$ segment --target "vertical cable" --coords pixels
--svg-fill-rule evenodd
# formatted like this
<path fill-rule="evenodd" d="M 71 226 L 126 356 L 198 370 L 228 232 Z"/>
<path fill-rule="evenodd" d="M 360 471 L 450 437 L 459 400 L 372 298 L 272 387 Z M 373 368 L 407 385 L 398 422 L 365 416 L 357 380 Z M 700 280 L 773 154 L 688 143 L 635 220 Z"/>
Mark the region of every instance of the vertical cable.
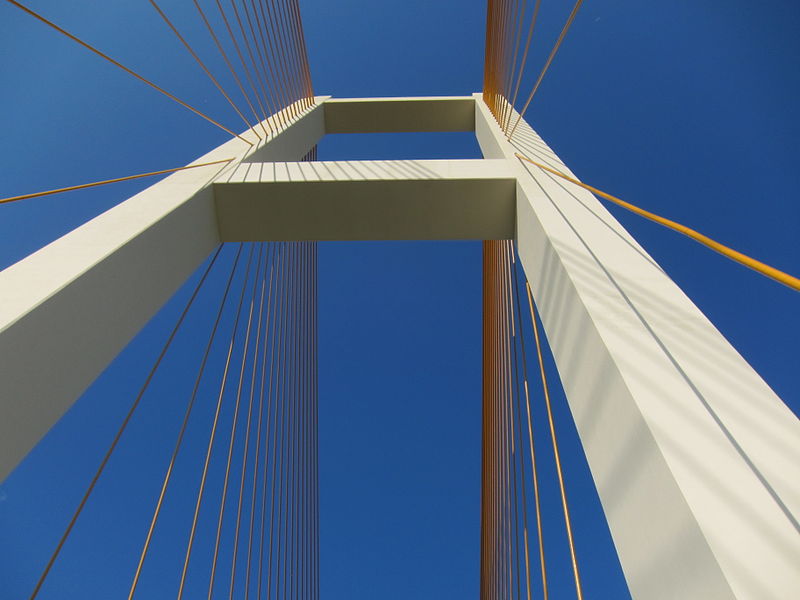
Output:
<path fill-rule="evenodd" d="M 232 64 L 229 58 L 205 13 L 197 0 L 192 0 L 196 9 L 201 17 L 219 52 L 237 84 L 251 111 L 254 117 L 261 127 L 266 137 L 270 134 L 264 126 L 264 122 L 267 116 L 259 97 L 257 93 L 255 95 L 257 104 L 259 104 L 262 111 L 262 116 L 259 116 L 242 82 Z"/>
<path fill-rule="evenodd" d="M 252 73 L 245 59 L 239 44 L 220 0 L 215 0 L 219 12 L 222 18 L 237 55 L 245 73 L 245 76 L 256 97 L 264 115 L 264 121 L 266 121 L 271 132 L 273 132 L 273 125 L 269 120 L 270 115 L 273 111 L 268 101 L 265 90 L 257 72 Z M 258 85 L 253 81 L 257 79 Z M 260 93 L 258 87 L 261 86 Z"/>
<path fill-rule="evenodd" d="M 548 599 L 548 590 L 545 559 L 539 492 L 538 473 L 535 455 L 528 386 L 527 365 L 524 336 L 522 326 L 517 267 L 515 266 L 513 273 L 514 294 L 518 327 L 519 327 L 518 343 L 520 347 L 520 357 L 523 374 L 523 382 L 527 412 L 528 437 L 531 465 L 537 525 L 537 536 L 539 547 L 540 565 L 544 600 Z M 521 451 L 520 454 L 520 463 L 523 485 L 523 498 L 525 525 L 525 554 L 526 560 L 527 594 L 529 600 L 531 596 L 529 570 L 530 572 L 527 530 L 527 500 L 525 496 L 525 472 Z M 520 444 L 523 438 L 520 399 L 518 395 L 518 427 Z"/>
<path fill-rule="evenodd" d="M 182 598 L 197 526 L 201 504 L 203 499 L 209 466 L 216 436 L 217 427 L 228 376 L 231 359 L 238 331 L 238 325 L 250 275 L 250 269 L 255 245 L 251 244 L 241 292 L 222 377 L 215 411 L 209 436 L 204 464 L 196 500 L 193 518 L 186 549 L 179 587 L 177 596 L 178 600 Z"/>
<path fill-rule="evenodd" d="M 237 393 L 237 399 L 234 408 L 234 412 L 231 421 L 231 427 L 229 437 L 228 452 L 218 515 L 217 527 L 208 590 L 208 599 L 210 600 L 213 594 L 213 587 L 215 582 L 216 570 L 221 540 L 222 528 L 227 501 L 228 488 L 236 437 L 236 432 L 238 427 L 239 403 L 240 395 Z M 257 269 L 254 286 L 258 280 L 257 274 L 260 269 L 260 265 L 262 257 L 260 252 L 259 257 L 259 265 Z M 251 317 L 252 315 L 252 301 L 251 303 Z"/>
<path fill-rule="evenodd" d="M 267 304 L 263 314 L 263 332 L 260 373 L 259 398 L 259 406 L 257 426 L 256 455 L 253 471 L 253 475 L 248 544 L 245 590 L 245 600 L 249 598 L 251 587 L 251 578 L 255 520 L 257 501 L 257 489 L 260 470 L 263 425 L 267 359 L 270 338 L 269 334 L 271 321 L 274 273 L 276 249 L 274 243 L 268 243 L 271 247 L 269 273 L 269 288 Z M 267 453 L 269 424 L 269 404 L 267 404 L 267 413 L 266 429 L 264 437 L 264 462 L 266 463 L 268 457 Z M 262 494 L 266 495 L 266 471 L 264 477 Z M 262 288 L 266 287 L 266 270 Z"/>
<path fill-rule="evenodd" d="M 531 42 L 540 7 L 541 0 L 536 0 L 527 35 L 526 42 L 515 85 L 513 94 L 510 101 L 511 109 L 509 112 L 508 118 L 502 127 L 504 132 L 507 132 L 508 126 L 513 115 L 513 108 L 516 104 L 517 97 L 527 61 Z"/>
<path fill-rule="evenodd" d="M 507 137 L 511 139 L 520 121 L 524 115 L 540 85 L 569 29 L 573 22 L 577 13 L 584 0 L 577 0 L 554 46 L 551 51 L 545 64 L 534 86 L 513 127 Z"/>
<path fill-rule="evenodd" d="M 280 416 L 276 418 L 273 446 L 272 476 L 271 491 L 268 566 L 267 589 L 267 599 L 271 599 L 273 587 L 273 566 L 280 561 L 278 555 L 273 563 L 276 522 L 275 516 L 276 504 L 280 504 L 280 487 L 276 481 L 282 472 L 282 464 L 278 460 L 279 448 L 283 447 L 285 438 L 283 434 L 286 417 L 286 404 L 282 386 L 283 378 L 283 365 L 285 354 L 286 320 L 287 307 L 289 300 L 288 295 L 287 274 L 290 261 L 290 243 L 284 243 L 284 258 L 281 279 L 283 287 L 280 320 L 280 333 L 278 345 L 279 357 L 276 362 L 275 386 L 276 411 L 280 410 Z M 278 527 L 280 527 L 280 508 L 279 506 Z M 277 576 L 278 569 L 274 568 Z"/>
<path fill-rule="evenodd" d="M 221 251 L 223 245 L 219 245 L 216 250 L 184 308 L 138 393 L 127 413 L 82 498 L 40 577 L 29 599 L 35 599 L 88 500 L 135 412 L 142 398 L 185 319 L 199 292 L 205 282 Z"/>
<path fill-rule="evenodd" d="M 275 93 L 270 83 L 274 84 L 274 76 L 270 61 L 270 56 L 264 44 L 264 38 L 263 34 L 257 34 L 246 0 L 242 0 L 242 11 L 244 14 L 254 47 L 260 63 L 264 82 L 268 90 L 273 93 L 273 97 L 277 98 L 276 103 L 279 113 L 281 107 L 285 106 L 287 99 L 280 93 Z M 253 0 L 249 0 L 249 4 L 253 11 L 257 15 Z"/>
<path fill-rule="evenodd" d="M 249 400 L 246 420 L 245 437 L 242 453 L 242 460 L 236 517 L 234 532 L 233 551 L 230 581 L 229 586 L 229 597 L 233 598 L 235 586 L 235 578 L 238 555 L 241 517 L 249 453 L 254 393 L 254 383 L 256 368 L 257 354 L 252 361 L 252 374 Z M 238 410 L 246 367 L 255 297 L 256 286 L 258 282 L 258 277 L 264 252 L 264 244 L 260 243 L 259 260 L 256 272 L 251 300 L 241 365 L 236 396 L 236 404 Z M 258 349 L 258 337 L 253 348 Z M 260 335 L 260 322 L 256 332 Z M 266 260 L 264 260 L 264 267 L 266 272 Z"/>
<path fill-rule="evenodd" d="M 279 13 L 273 2 L 270 11 L 270 3 L 259 2 L 262 13 L 265 5 L 269 16 L 264 18 L 265 36 L 269 45 L 269 53 L 272 57 L 275 69 L 271 72 L 273 80 L 281 91 L 284 106 L 287 110 L 288 118 L 292 119 L 296 116 L 289 74 L 287 69 L 284 44 L 280 32 L 280 27 L 278 23 Z M 269 30 L 265 29 L 269 21 Z"/>
<path fill-rule="evenodd" d="M 183 438 L 197 395 L 198 390 L 223 311 L 238 264 L 241 254 L 243 245 L 240 242 L 231 270 L 212 330 L 201 361 L 190 398 L 171 458 L 164 479 L 142 550 L 129 591 L 128 600 L 133 598 L 150 545 L 154 531 L 171 477 L 176 459 L 182 444 Z"/>
<path fill-rule="evenodd" d="M 272 544 L 274 511 L 277 438 L 279 415 L 279 402 L 275 372 L 276 364 L 276 340 L 282 336 L 282 317 L 285 305 L 284 296 L 284 265 L 286 261 L 286 242 L 279 242 L 280 261 L 276 275 L 276 303 L 273 315 L 273 326 L 270 344 L 270 371 L 268 389 L 268 403 L 273 406 L 274 416 L 272 420 L 272 451 L 265 457 L 264 466 L 264 475 L 265 489 L 262 498 L 262 513 L 260 527 L 258 585 L 258 599 L 261 600 L 262 594 L 266 513 L 266 482 L 269 475 L 270 487 L 270 518 L 269 549 L 267 597 L 271 598 Z M 271 463 L 271 470 L 268 472 Z M 269 420 L 267 429 L 269 430 Z"/>
<path fill-rule="evenodd" d="M 253 126 L 230 97 L 216 78 L 207 67 L 184 37 L 180 33 L 157 3 L 153 0 L 149 0 L 150 3 L 157 12 L 162 18 L 169 28 L 179 40 L 231 106 L 259 140 L 262 139 Z"/>
<path fill-rule="evenodd" d="M 271 94 L 265 72 L 263 77 L 260 71 L 242 21 L 241 16 L 234 0 L 230 0 L 231 7 L 233 8 L 234 13 L 244 45 L 253 67 L 253 71 L 261 87 L 268 106 L 270 106 L 271 117 L 273 120 L 273 125 L 277 119 L 283 128 L 287 125 L 282 120 L 279 108 L 280 102 L 275 102 L 275 98 Z M 275 127 L 275 129 L 280 129 L 280 127 Z"/>
<path fill-rule="evenodd" d="M 62 34 L 66 36 L 90 51 L 136 78 L 142 82 L 198 115 L 214 125 L 253 147 L 253 143 L 237 134 L 218 122 L 159 86 L 140 75 L 136 72 L 120 63 L 109 56 L 38 14 L 15 0 L 6 0 L 10 3 Z"/>
<path fill-rule="evenodd" d="M 552 411 L 539 334 L 535 311 L 535 307 L 529 282 L 525 283 L 537 349 L 537 353 L 551 436 L 555 463 L 556 465 L 566 529 L 568 538 L 577 596 L 579 600 L 583 598 L 570 517 L 567 500 L 564 481 Z"/>

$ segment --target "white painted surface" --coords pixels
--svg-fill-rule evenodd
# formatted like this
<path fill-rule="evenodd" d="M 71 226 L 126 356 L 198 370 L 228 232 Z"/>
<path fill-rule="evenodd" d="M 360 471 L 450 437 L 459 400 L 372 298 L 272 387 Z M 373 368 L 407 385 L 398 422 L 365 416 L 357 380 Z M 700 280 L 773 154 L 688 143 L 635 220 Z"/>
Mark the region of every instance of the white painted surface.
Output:
<path fill-rule="evenodd" d="M 660 268 L 592 195 L 512 158 L 515 149 L 571 174 L 525 122 L 517 129 L 514 148 L 504 138 L 477 94 L 472 122 L 486 158 L 507 160 L 506 167 L 480 167 L 516 177 L 517 236 L 521 258 L 532 287 L 632 594 L 638 599 L 793 598 L 800 587 L 800 423 L 789 410 Z M 218 167 L 204 167 L 171 176 L 0 273 L 0 479 L 4 478 L 85 388 L 219 242 L 210 181 L 220 180 Z M 297 160 L 325 133 L 324 109 L 316 107 L 295 126 L 253 151 L 236 139 L 198 160 L 202 162 L 233 156 L 246 161 Z M 371 121 L 361 129 L 444 126 L 414 115 L 424 103 L 401 98 L 384 112 L 372 98 Z M 263 165 L 254 163 L 224 172 L 231 185 L 279 186 L 297 175 L 311 177 L 305 166 L 285 165 L 285 175 L 264 176 Z M 333 111 L 329 130 L 353 130 L 352 115 Z M 357 165 L 339 163 L 316 183 L 337 183 L 337 168 L 345 175 Z M 438 111 L 454 100 L 463 110 L 464 98 L 432 103 Z M 469 120 L 460 115 L 445 127 L 462 128 Z M 361 176 L 364 181 L 384 185 L 383 177 Z"/>
<path fill-rule="evenodd" d="M 707 319 L 593 195 L 513 157 L 515 151 L 573 175 L 529 126 L 522 122 L 509 145 L 481 98 L 476 94 L 476 132 L 485 157 L 514 160 L 518 179 L 517 232 L 520 256 L 530 280 L 548 338 L 632 594 L 637 599 L 796 598 L 800 585 L 800 422 Z"/>
<path fill-rule="evenodd" d="M 1 482 L 119 352 L 220 242 L 211 181 L 254 153 L 268 154 L 273 140 L 291 161 L 308 152 L 325 131 L 320 103 L 327 98 L 322 97 L 289 128 L 254 148 L 235 138 L 196 160 L 197 164 L 234 157 L 231 165 L 217 165 L 176 172 L 15 264 L 0 273 L 0 480 Z M 257 141 L 249 130 L 241 136 Z"/>

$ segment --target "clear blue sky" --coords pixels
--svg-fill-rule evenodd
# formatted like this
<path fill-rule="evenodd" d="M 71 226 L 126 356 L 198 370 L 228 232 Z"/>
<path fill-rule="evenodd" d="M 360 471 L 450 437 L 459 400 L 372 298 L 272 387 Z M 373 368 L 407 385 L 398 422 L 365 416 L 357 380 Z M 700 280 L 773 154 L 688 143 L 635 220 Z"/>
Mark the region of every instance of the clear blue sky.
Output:
<path fill-rule="evenodd" d="M 320 244 L 320 392 L 323 592 L 328 598 L 463 598 L 477 595 L 480 384 L 480 243 L 386 244 Z M 795 275 L 800 274 L 799 119 L 796 108 L 800 87 L 800 7 L 792 0 L 714 4 L 682 1 L 659 5 L 628 0 L 586 1 L 530 110 L 529 122 L 584 181 L 700 230 L 718 240 Z M 226 135 L 8 5 L 0 2 L 0 197 L 181 165 L 222 142 Z M 386 2 L 302 0 L 302 8 L 316 93 L 338 96 L 468 95 L 482 87 L 485 2 L 456 0 Z M 184 288 L 0 489 L 0 581 L 8 598 L 26 597 L 123 412 L 187 295 Z M 47 597 L 117 597 L 127 586 L 151 502 L 183 404 L 183 385 L 176 377 L 159 379 L 147 404 L 52 577 Z M 800 411 L 797 379 L 800 296 L 681 237 L 612 207 L 614 213 L 796 413 Z M 146 3 L 30 0 L 32 7 L 237 129 L 237 118 Z M 0 267 L 7 266 L 148 184 L 134 183 L 2 206 L 0 212 Z M 576 504 L 576 536 L 588 598 L 622 597 L 620 574 L 562 398 L 557 398 L 567 451 L 568 489 Z M 469 135 L 329 136 L 320 146 L 320 159 L 478 157 L 478 149 Z M 550 48 L 573 2 L 545 0 L 531 58 L 530 80 Z M 170 597 L 175 571 L 167 542 L 142 584 L 143 596 Z M 215 56 L 190 3 L 164 0 L 163 6 L 206 57 Z M 170 364 L 175 373 L 190 371 L 193 340 L 185 340 Z M 570 583 L 562 545 L 552 549 L 563 565 L 553 579 L 566 598 Z M 178 540 L 185 532 L 177 499 L 164 538 Z M 558 512 L 551 512 L 552 539 L 558 529 Z"/>

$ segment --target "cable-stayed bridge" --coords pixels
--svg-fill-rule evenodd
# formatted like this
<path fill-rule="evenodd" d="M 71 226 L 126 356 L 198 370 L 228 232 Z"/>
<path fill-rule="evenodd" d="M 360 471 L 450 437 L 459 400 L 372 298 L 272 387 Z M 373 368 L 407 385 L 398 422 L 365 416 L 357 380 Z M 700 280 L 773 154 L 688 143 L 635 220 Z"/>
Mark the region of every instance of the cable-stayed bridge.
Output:
<path fill-rule="evenodd" d="M 481 549 L 481 597 L 547 595 L 547 569 L 538 500 L 537 456 L 550 452 L 558 466 L 559 454 L 542 355 L 538 313 L 555 357 L 633 597 L 780 597 L 797 576 L 790 549 L 797 545 L 796 479 L 785 475 L 797 462 L 797 420 L 638 244 L 575 178 L 523 118 L 530 101 L 517 101 L 518 74 L 524 72 L 527 23 L 521 4 L 490 3 L 484 93 L 463 98 L 334 99 L 313 95 L 296 4 L 266 3 L 220 11 L 224 29 L 207 28 L 216 41 L 227 32 L 241 64 L 241 90 L 248 108 L 236 107 L 249 129 L 239 133 L 202 114 L 233 137 L 227 143 L 2 273 L 8 318 L 4 323 L 4 456 L 7 473 L 188 276 L 201 266 L 197 295 L 204 293 L 205 273 L 224 264 L 229 271 L 205 340 L 183 423 L 190 423 L 196 399 L 207 396 L 210 348 L 222 344 L 207 446 L 198 453 L 201 474 L 176 594 L 183 595 L 202 527 L 211 527 L 207 593 L 317 596 L 316 349 L 316 242 L 327 240 L 491 239 L 484 244 L 484 330 Z M 324 134 L 373 131 L 475 131 L 484 159 L 472 161 L 315 161 L 315 146 Z M 181 425 L 128 591 L 135 596 L 184 440 Z M 557 478 L 577 597 L 583 595 L 563 472 Z M 74 41 L 192 111 L 198 109 L 79 38 Z M 716 249 L 792 287 L 795 278 L 703 238 Z M 547 408 L 549 436 L 535 443 L 529 405 L 538 398 Z M 215 453 L 222 456 L 221 494 L 212 500 L 205 491 Z M 59 543 L 32 592 L 37 596 L 63 547 Z M 160 6 L 152 4 L 192 56 L 195 52 Z M 742 576 L 740 564 L 763 565 L 763 580 Z M 140 394 L 130 400 L 132 417 L 151 380 L 145 374 Z M 108 459 L 124 439 L 126 419 L 108 450 Z M 229 406 L 233 413 L 228 432 L 216 425 Z M 666 554 L 656 578 L 651 567 L 655 552 Z M 235 74 L 237 67 L 220 42 L 220 55 Z M 81 502 L 62 540 L 80 523 Z M 551 63 L 548 59 L 529 95 L 531 100 Z M 227 573 L 216 575 L 221 547 Z M 710 486 L 709 463 L 721 478 Z M 715 356 L 717 369 L 697 357 Z M 683 226 L 648 213 L 669 227 Z M 56 366 L 42 374 L 36 362 Z M 215 502 L 211 518 L 202 509 Z M 35 200 L 13 196 L 7 203 Z M 36 18 L 64 34 L 57 24 Z"/>

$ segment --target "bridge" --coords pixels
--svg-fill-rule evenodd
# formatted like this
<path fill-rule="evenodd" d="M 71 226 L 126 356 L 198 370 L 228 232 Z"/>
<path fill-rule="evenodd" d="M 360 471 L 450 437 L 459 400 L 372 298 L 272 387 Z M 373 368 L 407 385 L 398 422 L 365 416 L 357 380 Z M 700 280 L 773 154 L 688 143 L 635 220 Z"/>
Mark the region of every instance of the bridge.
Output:
<path fill-rule="evenodd" d="M 547 450 L 554 457 L 577 598 L 583 594 L 543 355 L 543 341 L 548 341 L 633 598 L 781 597 L 798 586 L 798 425 L 796 417 L 597 198 L 625 205 L 625 201 L 581 183 L 523 118 L 529 102 L 516 109 L 513 52 L 524 31 L 509 4 L 490 4 L 485 90 L 472 96 L 340 99 L 313 95 L 296 6 L 287 2 L 284 14 L 252 10 L 262 17 L 264 57 L 277 39 L 292 41 L 263 64 L 263 76 L 283 68 L 261 104 L 280 98 L 271 113 L 208 153 L 2 272 L 2 474 L 4 478 L 189 278 L 198 281 L 172 331 L 177 335 L 193 304 L 222 262 L 230 269 L 208 337 L 128 593 L 134 597 L 196 400 L 208 393 L 201 388 L 220 324 L 232 320 L 228 349 L 217 369 L 218 391 L 207 446 L 199 452 L 202 469 L 177 595 L 183 595 L 198 529 L 216 525 L 207 594 L 214 594 L 220 546 L 233 535 L 229 592 L 317 597 L 318 554 L 316 323 L 316 243 L 327 240 L 483 240 L 483 407 L 481 512 L 481 598 L 506 598 L 548 592 L 536 463 Z M 325 134 L 409 131 L 474 131 L 482 160 L 317 161 L 315 147 Z M 36 597 L 124 433 L 174 337 L 170 334 L 32 594 Z M 678 230 L 795 290 L 797 279 L 666 219 L 628 204 L 629 209 Z M 218 511 L 210 523 L 202 520 L 207 477 L 215 452 L 225 454 Z M 550 440 L 534 442 L 531 402 L 544 402 Z M 216 425 L 227 407 L 233 411 L 227 436 Z M 230 471 L 238 448 L 242 467 Z M 13 196 L 8 203 L 34 200 Z"/>

